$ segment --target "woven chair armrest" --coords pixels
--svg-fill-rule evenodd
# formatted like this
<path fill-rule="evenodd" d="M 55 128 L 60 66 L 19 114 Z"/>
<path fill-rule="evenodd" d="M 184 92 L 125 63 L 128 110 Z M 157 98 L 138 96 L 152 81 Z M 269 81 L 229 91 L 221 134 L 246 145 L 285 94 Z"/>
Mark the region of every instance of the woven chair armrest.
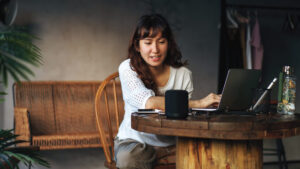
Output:
<path fill-rule="evenodd" d="M 14 131 L 16 135 L 20 135 L 17 138 L 17 140 L 21 140 L 28 141 L 28 142 L 18 144 L 18 146 L 30 146 L 31 144 L 31 138 L 29 114 L 27 108 L 19 108 L 15 107 L 14 110 L 14 124 L 15 126 Z"/>

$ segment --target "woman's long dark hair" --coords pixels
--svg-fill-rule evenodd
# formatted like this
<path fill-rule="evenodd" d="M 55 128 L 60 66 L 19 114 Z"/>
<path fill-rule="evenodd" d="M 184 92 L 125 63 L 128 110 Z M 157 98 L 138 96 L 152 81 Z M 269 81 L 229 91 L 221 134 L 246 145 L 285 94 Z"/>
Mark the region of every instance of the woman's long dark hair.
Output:
<path fill-rule="evenodd" d="M 158 91 L 158 87 L 154 80 L 153 76 L 148 66 L 141 56 L 139 51 L 136 49 L 139 49 L 139 41 L 147 37 L 154 37 L 161 32 L 163 37 L 167 39 L 168 43 L 168 52 L 163 64 L 178 68 L 187 64 L 187 62 L 182 62 L 182 56 L 180 51 L 176 43 L 171 29 L 166 19 L 162 16 L 158 14 L 152 14 L 150 15 L 146 15 L 142 16 L 139 20 L 136 28 L 130 42 L 128 52 L 128 58 L 130 58 L 130 63 L 132 68 L 138 75 L 148 89 L 152 89 L 156 95 L 159 95 Z"/>

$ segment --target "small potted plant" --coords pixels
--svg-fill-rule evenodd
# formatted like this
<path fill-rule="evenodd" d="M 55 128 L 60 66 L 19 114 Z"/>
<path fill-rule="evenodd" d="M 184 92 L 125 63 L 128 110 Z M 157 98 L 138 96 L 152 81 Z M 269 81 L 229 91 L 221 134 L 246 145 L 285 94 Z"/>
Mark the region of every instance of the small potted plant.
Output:
<path fill-rule="evenodd" d="M 20 147 L 16 146 L 19 144 L 27 141 L 17 140 L 18 135 L 13 134 L 13 130 L 4 130 L 0 129 L 0 169 L 10 169 L 19 168 L 17 164 L 20 162 L 24 163 L 26 166 L 30 167 L 33 163 L 38 164 L 39 164 L 46 167 L 50 167 L 49 163 L 41 158 L 39 154 L 37 152 L 38 148 L 30 147 Z"/>
<path fill-rule="evenodd" d="M 14 80 L 18 82 L 22 79 L 29 80 L 29 76 L 34 75 L 29 66 L 27 65 L 38 66 L 42 63 L 42 59 L 40 49 L 32 42 L 38 38 L 31 34 L 23 28 L 12 26 L 10 26 L 16 16 L 17 6 L 17 0 L 0 0 L 0 75 L 2 80 L 0 83 L 3 83 L 5 87 L 7 87 L 8 81 L 8 77 L 11 76 Z M 22 147 L 17 145 L 26 141 L 17 140 L 18 135 L 13 134 L 13 129 L 7 130 L 0 129 L 0 169 L 4 169 L 11 168 L 9 169 L 19 168 L 17 163 L 21 162 L 30 167 L 34 163 L 49 167 L 49 163 L 41 158 L 37 152 L 38 147 Z M 0 92 L 0 95 L 5 95 L 5 92 Z"/>

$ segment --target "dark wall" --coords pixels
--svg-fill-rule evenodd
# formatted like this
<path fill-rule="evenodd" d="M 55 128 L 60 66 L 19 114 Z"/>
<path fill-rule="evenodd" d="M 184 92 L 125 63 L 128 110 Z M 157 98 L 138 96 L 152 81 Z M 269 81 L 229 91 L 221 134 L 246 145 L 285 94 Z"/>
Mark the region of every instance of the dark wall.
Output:
<path fill-rule="evenodd" d="M 186 13 L 183 14 L 182 25 L 184 25 L 182 29 L 178 34 L 178 42 L 184 56 L 189 62 L 189 68 L 193 71 L 194 91 L 193 98 L 200 98 L 205 96 L 211 92 L 217 92 L 218 67 L 219 47 L 219 30 L 218 26 L 220 22 L 220 1 L 194 1 L 188 2 L 188 1 L 184 3 L 184 6 Z"/>

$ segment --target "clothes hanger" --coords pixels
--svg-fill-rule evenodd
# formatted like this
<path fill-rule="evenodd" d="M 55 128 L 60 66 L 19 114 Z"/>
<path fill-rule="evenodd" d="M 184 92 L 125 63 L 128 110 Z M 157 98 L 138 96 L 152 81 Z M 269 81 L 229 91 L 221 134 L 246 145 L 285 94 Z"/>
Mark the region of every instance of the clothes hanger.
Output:
<path fill-rule="evenodd" d="M 293 22 L 294 27 L 293 31 L 296 31 L 297 29 L 298 23 L 298 19 L 296 15 L 291 15 L 291 17 L 290 17 L 292 24 Z"/>
<path fill-rule="evenodd" d="M 237 23 L 232 17 L 230 11 L 229 13 L 229 9 L 227 9 L 226 12 L 227 19 L 229 20 L 231 25 L 229 26 L 233 28 L 238 28 L 238 24 Z"/>
<path fill-rule="evenodd" d="M 292 18 L 291 14 L 288 14 L 288 21 L 291 32 L 292 31 L 296 30 L 295 29 L 295 25 L 292 19 Z"/>
<path fill-rule="evenodd" d="M 282 31 L 289 31 L 290 27 L 289 22 L 289 17 L 287 12 L 284 22 L 284 23 L 282 27 Z"/>
<path fill-rule="evenodd" d="M 244 24 L 249 22 L 249 17 L 246 17 L 244 16 L 236 10 L 234 12 L 235 19 L 236 18 L 239 23 Z"/>
<path fill-rule="evenodd" d="M 282 30 L 285 31 L 295 32 L 297 29 L 298 23 L 298 19 L 296 15 L 293 15 L 289 13 L 287 13 L 284 23 Z"/>

